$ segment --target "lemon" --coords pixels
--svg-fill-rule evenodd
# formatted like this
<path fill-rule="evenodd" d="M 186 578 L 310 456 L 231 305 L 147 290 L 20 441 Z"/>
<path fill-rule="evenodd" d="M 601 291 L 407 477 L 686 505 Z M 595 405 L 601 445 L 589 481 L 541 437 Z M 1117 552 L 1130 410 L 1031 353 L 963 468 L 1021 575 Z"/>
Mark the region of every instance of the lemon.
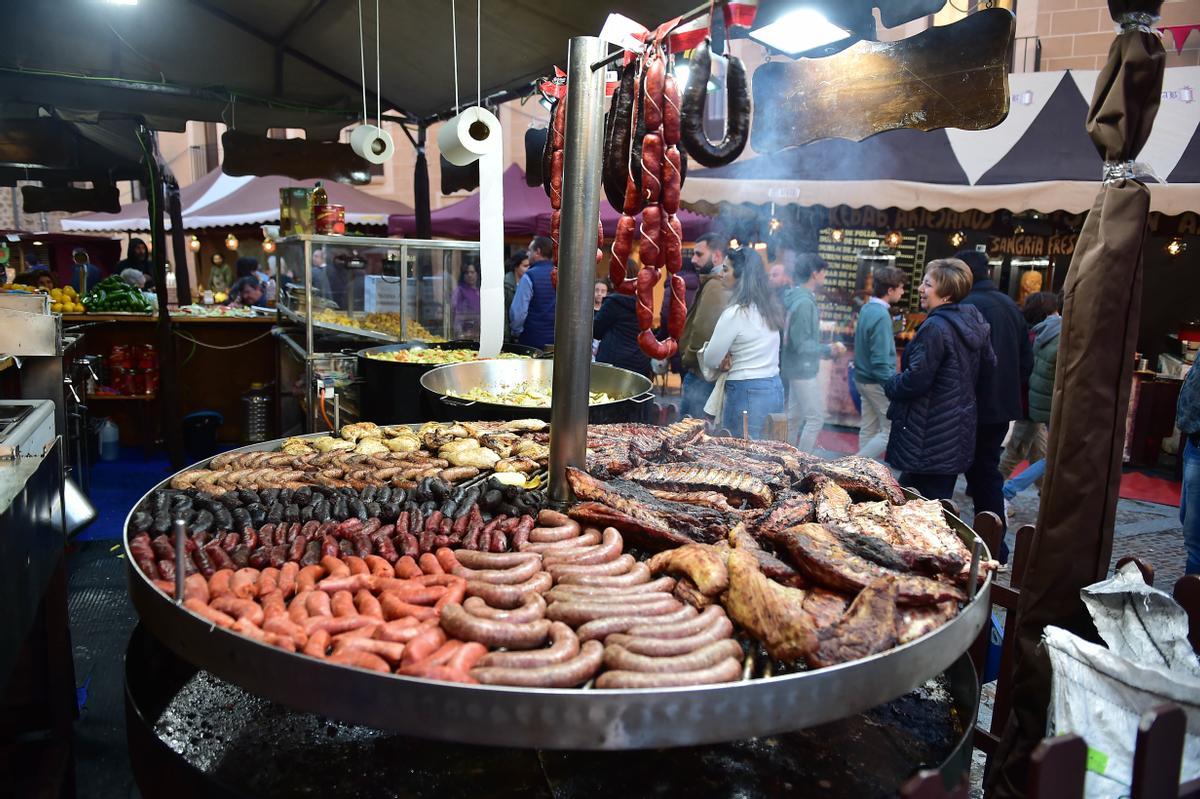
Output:
<path fill-rule="evenodd" d="M 52 313 L 57 313 L 61 314 L 63 311 L 63 307 L 62 303 L 58 302 L 53 302 L 51 305 L 51 309 Z"/>
<path fill-rule="evenodd" d="M 77 293 L 73 286 L 68 285 L 62 288 L 62 292 L 68 297 L 73 299 L 77 297 Z"/>
<path fill-rule="evenodd" d="M 50 290 L 50 296 L 54 301 L 59 302 L 63 299 L 63 290 L 57 287 Z"/>

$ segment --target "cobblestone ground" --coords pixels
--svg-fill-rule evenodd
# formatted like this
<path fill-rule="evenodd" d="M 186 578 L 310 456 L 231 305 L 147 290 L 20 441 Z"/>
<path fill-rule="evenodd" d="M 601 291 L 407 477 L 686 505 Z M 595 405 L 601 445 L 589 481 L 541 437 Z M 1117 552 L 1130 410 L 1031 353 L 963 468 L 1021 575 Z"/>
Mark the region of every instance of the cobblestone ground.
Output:
<path fill-rule="evenodd" d="M 1109 571 L 1118 559 L 1127 555 L 1136 557 L 1155 568 L 1155 585 L 1169 592 L 1183 574 L 1186 557 L 1177 507 L 1121 498 L 1118 503 L 1114 533 L 1113 560 Z M 1009 528 L 1015 530 L 1019 525 L 1036 523 L 1039 504 L 1038 492 L 1031 489 L 1018 496 L 1009 506 Z M 982 783 L 985 758 L 980 750 L 974 750 L 970 796 L 974 799 L 983 797 Z M 979 711 L 979 723 L 986 728 L 991 724 L 995 682 L 983 686 Z M 971 507 L 961 479 L 955 497 L 956 503 L 969 515 Z M 1003 624 L 1003 609 L 997 609 L 997 615 Z M 1008 574 L 1001 574 L 998 581 L 1007 582 Z M 1010 536 L 1009 546 L 1014 545 Z"/>

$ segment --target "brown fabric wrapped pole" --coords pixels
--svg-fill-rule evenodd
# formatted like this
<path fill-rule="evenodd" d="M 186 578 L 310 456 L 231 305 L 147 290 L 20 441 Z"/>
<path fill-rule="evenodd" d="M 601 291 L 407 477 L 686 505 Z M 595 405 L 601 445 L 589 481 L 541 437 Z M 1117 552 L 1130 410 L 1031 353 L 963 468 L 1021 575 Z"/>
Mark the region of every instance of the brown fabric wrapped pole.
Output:
<path fill-rule="evenodd" d="M 1039 644 L 1045 626 L 1057 625 L 1094 640 L 1096 635 L 1078 592 L 1107 574 L 1111 552 L 1127 412 L 1140 310 L 1142 258 L 1150 195 L 1130 164 L 1147 140 L 1159 105 L 1165 52 L 1151 27 L 1161 2 L 1109 2 L 1110 12 L 1123 29 L 1110 48 L 1107 64 L 1099 74 L 1087 121 L 1087 131 L 1105 161 L 1104 182 L 1083 227 L 1064 287 L 1064 309 L 1049 434 L 1047 465 L 1037 529 L 1020 597 L 1012 708 L 988 783 L 989 797 L 1024 796 L 1030 753 L 1046 732 L 1051 666 Z"/>

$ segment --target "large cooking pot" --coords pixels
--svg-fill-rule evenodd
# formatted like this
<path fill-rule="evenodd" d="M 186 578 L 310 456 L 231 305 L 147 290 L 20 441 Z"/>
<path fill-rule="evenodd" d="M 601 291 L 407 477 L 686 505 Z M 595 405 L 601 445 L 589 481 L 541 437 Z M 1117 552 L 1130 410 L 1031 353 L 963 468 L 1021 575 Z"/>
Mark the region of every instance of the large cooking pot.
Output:
<path fill-rule="evenodd" d="M 362 419 L 380 424 L 396 424 L 422 422 L 431 418 L 432 407 L 418 387 L 420 377 L 431 370 L 439 367 L 435 364 L 407 363 L 368 357 L 374 354 L 417 349 L 478 349 L 478 341 L 457 340 L 437 343 L 414 342 L 379 346 L 358 350 L 358 375 L 360 379 L 359 402 Z M 532 347 L 516 344 L 504 344 L 502 352 L 538 357 L 542 351 Z"/>
<path fill-rule="evenodd" d="M 500 360 L 478 361 L 444 365 L 429 371 L 419 379 L 425 394 L 430 396 L 434 419 L 442 421 L 469 420 L 507 420 L 525 418 L 550 419 L 550 409 L 510 404 L 464 400 L 446 395 L 448 391 L 465 392 L 476 387 L 499 393 L 514 389 L 523 384 L 550 385 L 552 381 L 553 359 L 533 360 Z M 589 423 L 642 422 L 649 420 L 650 403 L 653 399 L 650 380 L 634 372 L 605 364 L 592 363 L 589 390 L 607 394 L 615 399 L 609 402 L 592 405 L 589 412 Z"/>

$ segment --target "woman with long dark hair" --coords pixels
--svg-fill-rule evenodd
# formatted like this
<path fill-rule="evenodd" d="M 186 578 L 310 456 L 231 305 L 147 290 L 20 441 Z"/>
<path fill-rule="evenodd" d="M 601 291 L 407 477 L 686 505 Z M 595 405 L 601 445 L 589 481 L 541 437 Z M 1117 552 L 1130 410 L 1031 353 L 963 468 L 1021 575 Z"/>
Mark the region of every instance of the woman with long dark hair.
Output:
<path fill-rule="evenodd" d="M 452 295 L 453 327 L 455 338 L 473 340 L 478 338 L 480 333 L 480 277 L 478 265 L 471 260 L 462 265 L 458 283 Z"/>
<path fill-rule="evenodd" d="M 710 370 L 725 370 L 724 401 L 718 423 L 737 436 L 745 432 L 752 438 L 763 438 L 767 419 L 768 414 L 783 412 L 784 396 L 779 373 L 780 332 L 785 324 L 785 314 L 776 292 L 770 287 L 760 257 L 743 247 L 727 251 L 725 267 L 732 270 L 732 286 L 730 303 L 718 320 L 703 355 L 703 364 Z"/>

